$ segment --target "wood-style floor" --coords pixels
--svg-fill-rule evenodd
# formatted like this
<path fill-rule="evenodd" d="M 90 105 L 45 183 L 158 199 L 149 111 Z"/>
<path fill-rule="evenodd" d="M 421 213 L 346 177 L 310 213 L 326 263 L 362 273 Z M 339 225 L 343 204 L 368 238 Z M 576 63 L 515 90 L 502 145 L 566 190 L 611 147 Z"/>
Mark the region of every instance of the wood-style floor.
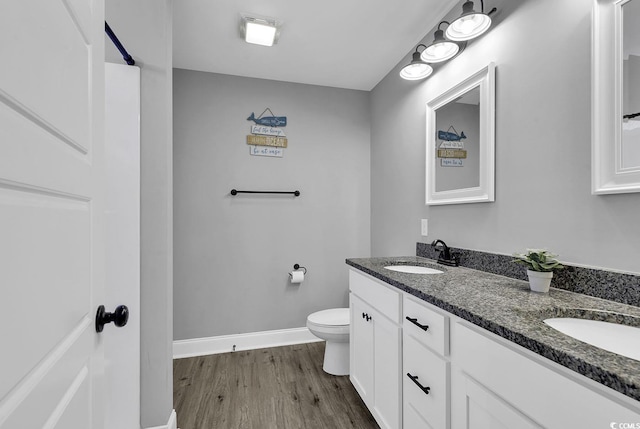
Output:
<path fill-rule="evenodd" d="M 322 369 L 324 341 L 306 344 L 221 354 L 174 360 L 174 401 L 180 429 L 324 429 L 356 428 L 373 429 L 378 426 L 346 376 L 337 377 L 326 374 Z"/>

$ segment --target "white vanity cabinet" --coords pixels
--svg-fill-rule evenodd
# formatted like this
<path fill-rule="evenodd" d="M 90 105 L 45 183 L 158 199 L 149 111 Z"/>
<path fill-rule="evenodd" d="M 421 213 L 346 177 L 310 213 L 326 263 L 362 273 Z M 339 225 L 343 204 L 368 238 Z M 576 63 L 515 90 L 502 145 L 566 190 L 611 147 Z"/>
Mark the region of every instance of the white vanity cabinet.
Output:
<path fill-rule="evenodd" d="M 350 341 L 350 380 L 382 429 L 402 429 L 401 416 L 401 339 L 400 316 L 401 295 L 400 291 L 364 274 L 351 270 L 349 283 L 350 287 L 351 332 Z"/>
<path fill-rule="evenodd" d="M 451 325 L 452 384 L 451 389 L 452 413 L 452 429 L 551 428 L 603 428 L 616 427 L 621 423 L 640 424 L 640 410 L 639 403 L 583 376 L 549 361 L 494 334 L 463 321 Z"/>
<path fill-rule="evenodd" d="M 424 301 L 352 268 L 350 274 L 351 329 L 350 346 L 350 380 L 381 427 L 385 429 L 526 429 L 605 428 L 640 427 L 640 402 L 635 400 Z"/>
<path fill-rule="evenodd" d="M 450 411 L 449 403 L 450 363 L 448 358 L 449 350 L 449 317 L 443 312 L 437 310 L 434 306 L 405 294 L 403 301 L 403 413 L 404 429 L 449 429 Z"/>

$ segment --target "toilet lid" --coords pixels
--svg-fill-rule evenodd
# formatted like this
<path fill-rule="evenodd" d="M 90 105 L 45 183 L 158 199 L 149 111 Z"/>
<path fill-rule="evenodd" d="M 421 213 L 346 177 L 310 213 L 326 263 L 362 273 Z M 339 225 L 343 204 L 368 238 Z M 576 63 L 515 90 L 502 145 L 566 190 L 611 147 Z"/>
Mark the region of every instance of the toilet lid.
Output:
<path fill-rule="evenodd" d="M 329 309 L 316 312 L 308 316 L 308 321 L 312 323 L 317 325 L 336 326 L 342 326 L 349 325 L 350 319 L 349 308 L 338 308 L 334 309 Z"/>

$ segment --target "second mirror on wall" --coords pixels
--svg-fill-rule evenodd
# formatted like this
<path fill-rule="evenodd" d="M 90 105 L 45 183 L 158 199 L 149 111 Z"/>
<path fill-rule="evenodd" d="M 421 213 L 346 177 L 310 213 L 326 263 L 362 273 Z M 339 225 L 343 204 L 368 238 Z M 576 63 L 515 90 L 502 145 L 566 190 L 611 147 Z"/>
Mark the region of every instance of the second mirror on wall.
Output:
<path fill-rule="evenodd" d="M 606 194 L 640 192 L 640 28 L 637 24 L 640 20 L 640 0 L 597 0 L 594 4 L 593 14 L 592 101 L 592 193 L 597 194 Z"/>

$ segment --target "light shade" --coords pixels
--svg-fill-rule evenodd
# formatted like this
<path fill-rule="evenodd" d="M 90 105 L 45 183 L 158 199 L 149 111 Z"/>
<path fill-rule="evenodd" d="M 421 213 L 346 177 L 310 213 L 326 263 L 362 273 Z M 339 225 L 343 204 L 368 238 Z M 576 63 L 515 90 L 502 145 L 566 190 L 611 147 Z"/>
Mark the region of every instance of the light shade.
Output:
<path fill-rule="evenodd" d="M 475 12 L 473 8 L 473 1 L 466 1 L 463 5 L 463 11 L 462 15 L 451 23 L 446 30 L 446 37 L 451 40 L 456 41 L 463 41 L 470 40 L 479 36 L 488 30 L 491 25 L 491 19 L 488 15 L 481 12 Z"/>
<path fill-rule="evenodd" d="M 445 39 L 443 31 L 438 29 L 435 33 L 434 42 L 425 49 L 423 51 L 421 55 L 422 60 L 428 63 L 438 63 L 449 59 L 455 56 L 460 49 L 458 44 L 454 42 Z"/>
<path fill-rule="evenodd" d="M 241 31 L 247 43 L 256 44 L 264 46 L 271 46 L 277 42 L 279 35 L 279 26 L 276 20 L 269 18 L 260 18 L 242 15 L 241 27 Z"/>
<path fill-rule="evenodd" d="M 418 48 L 416 48 L 416 52 L 413 53 L 413 59 L 410 64 L 406 65 L 400 72 L 401 77 L 406 80 L 418 80 L 423 79 L 429 76 L 433 71 L 432 67 L 428 64 L 420 59 L 420 52 L 418 52 Z"/>

